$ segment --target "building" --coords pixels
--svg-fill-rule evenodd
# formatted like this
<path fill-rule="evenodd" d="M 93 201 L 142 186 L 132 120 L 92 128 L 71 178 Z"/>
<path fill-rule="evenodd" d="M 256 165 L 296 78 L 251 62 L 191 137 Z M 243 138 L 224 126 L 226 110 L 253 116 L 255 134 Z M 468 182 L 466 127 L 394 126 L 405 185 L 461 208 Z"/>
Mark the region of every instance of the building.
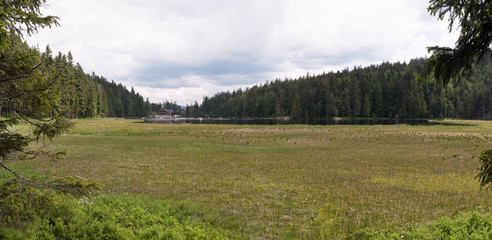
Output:
<path fill-rule="evenodd" d="M 160 111 L 159 109 L 157 116 L 156 114 L 156 118 L 162 118 L 160 119 L 167 118 L 174 118 L 178 116 L 180 114 L 176 112 L 177 111 L 166 109 L 161 109 Z"/>
<path fill-rule="evenodd" d="M 171 116 L 175 115 L 174 112 L 175 114 L 174 110 L 162 109 L 160 111 L 159 109 L 158 115 L 162 115 Z"/>

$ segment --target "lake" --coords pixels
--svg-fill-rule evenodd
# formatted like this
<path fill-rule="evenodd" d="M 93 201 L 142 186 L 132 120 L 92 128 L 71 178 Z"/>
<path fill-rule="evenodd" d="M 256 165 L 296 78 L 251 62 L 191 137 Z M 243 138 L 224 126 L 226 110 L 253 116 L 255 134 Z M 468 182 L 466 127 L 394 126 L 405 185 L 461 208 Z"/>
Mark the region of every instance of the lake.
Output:
<path fill-rule="evenodd" d="M 305 124 L 301 121 L 296 121 L 283 118 L 186 118 L 164 119 L 146 118 L 145 123 L 179 124 L 189 123 L 187 124 L 224 124 L 247 125 L 277 125 L 300 124 Z M 313 125 L 396 125 L 400 124 L 405 125 L 453 125 L 450 123 L 446 123 L 431 121 L 427 119 L 392 119 L 370 118 L 329 118 L 325 119 L 318 119 L 317 121 L 313 121 L 308 124 Z"/>

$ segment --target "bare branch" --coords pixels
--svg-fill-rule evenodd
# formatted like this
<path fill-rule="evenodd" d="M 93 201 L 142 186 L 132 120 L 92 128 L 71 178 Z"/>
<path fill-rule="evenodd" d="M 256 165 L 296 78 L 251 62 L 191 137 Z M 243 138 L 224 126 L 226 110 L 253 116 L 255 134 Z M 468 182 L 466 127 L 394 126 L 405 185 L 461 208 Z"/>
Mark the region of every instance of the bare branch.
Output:
<path fill-rule="evenodd" d="M 21 183 L 23 186 L 26 183 L 31 182 L 33 181 L 22 176 L 15 171 L 5 165 L 1 162 L 0 163 L 0 167 L 1 167 L 12 173 Z"/>

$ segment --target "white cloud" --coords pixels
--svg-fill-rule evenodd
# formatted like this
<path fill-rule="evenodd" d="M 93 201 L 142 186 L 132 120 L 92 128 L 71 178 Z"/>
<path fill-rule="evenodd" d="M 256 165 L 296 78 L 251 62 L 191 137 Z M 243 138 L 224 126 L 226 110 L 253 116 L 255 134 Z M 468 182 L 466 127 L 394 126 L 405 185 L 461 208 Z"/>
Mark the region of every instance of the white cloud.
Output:
<path fill-rule="evenodd" d="M 42 50 L 47 43 L 55 51 L 72 52 L 75 60 L 81 63 L 85 71 L 98 74 L 133 87 L 144 96 L 155 102 L 167 99 L 183 104 L 200 101 L 204 95 L 210 95 L 218 91 L 233 90 L 240 86 L 249 86 L 259 82 L 287 77 L 295 78 L 308 72 L 317 73 L 349 67 L 389 61 L 405 61 L 426 55 L 426 47 L 439 44 L 453 45 L 456 38 L 456 33 L 449 35 L 446 21 L 439 21 L 427 13 L 428 0 L 350 0 L 346 1 L 302 0 L 253 0 L 249 1 L 211 0 L 196 1 L 188 0 L 107 0 L 103 1 L 89 0 L 50 0 L 45 13 L 60 16 L 61 27 L 43 30 L 28 41 L 34 44 L 38 43 Z"/>
<path fill-rule="evenodd" d="M 166 101 L 178 101 L 175 99 L 181 99 L 176 103 L 183 105 L 187 104 L 191 106 L 195 101 L 199 102 L 205 96 L 211 96 L 219 92 L 236 90 L 240 88 L 244 89 L 247 85 L 224 86 L 215 84 L 215 80 L 208 79 L 195 75 L 186 75 L 179 79 L 174 79 L 171 81 L 182 82 L 187 82 L 190 87 L 161 88 L 146 87 L 137 86 L 133 88 L 142 95 L 152 100 L 152 102 L 158 102 L 160 103 Z M 132 81 L 128 82 L 123 82 L 124 85 L 135 85 Z"/>

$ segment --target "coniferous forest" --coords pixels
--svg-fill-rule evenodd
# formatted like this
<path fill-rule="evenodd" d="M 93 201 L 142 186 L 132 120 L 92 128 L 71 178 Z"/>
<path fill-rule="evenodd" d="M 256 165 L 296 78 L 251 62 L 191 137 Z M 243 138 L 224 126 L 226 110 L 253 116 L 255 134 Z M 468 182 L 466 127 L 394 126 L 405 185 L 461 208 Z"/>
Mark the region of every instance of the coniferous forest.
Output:
<path fill-rule="evenodd" d="M 135 92 L 132 87 L 130 91 L 124 86 L 121 83 L 117 84 L 113 81 L 109 82 L 105 77 L 85 73 L 79 63 L 74 63 L 72 55 L 69 51 L 67 55 L 60 53 L 53 57 L 51 49 L 47 46 L 45 51 L 41 56 L 41 60 L 46 68 L 51 68 L 55 71 L 60 71 L 62 81 L 66 81 L 66 94 L 65 105 L 73 109 L 72 117 L 76 118 L 99 117 L 141 117 L 150 114 L 152 105 L 148 100 L 144 101 L 143 96 Z"/>
<path fill-rule="evenodd" d="M 184 110 L 175 102 L 151 103 L 132 88 L 129 90 L 120 83 L 116 83 L 94 73 L 86 74 L 79 63 L 74 63 L 72 53 L 54 55 L 48 45 L 44 52 L 40 52 L 43 71 L 54 73 L 62 80 L 64 89 L 63 106 L 72 109 L 70 118 L 112 117 L 130 118 L 147 116 L 155 113 L 164 108 L 180 112 L 187 117 L 217 117 L 262 118 L 290 117 L 293 122 L 313 124 L 320 123 L 324 119 L 336 117 L 407 118 L 424 118 L 492 119 L 492 61 L 488 61 L 474 69 L 473 74 L 456 86 L 450 86 L 444 89 L 431 82 L 415 80 L 417 75 L 421 72 L 425 59 L 421 58 L 412 60 L 408 63 L 386 63 L 314 75 L 307 74 L 296 79 L 278 79 L 248 88 L 218 93 L 211 97 L 205 96 L 202 103 L 195 102 Z M 9 116 L 13 113 L 0 110 L 0 116 Z M 32 51 L 40 51 L 35 48 L 31 48 Z"/>
<path fill-rule="evenodd" d="M 279 117 L 288 116 L 293 120 L 298 122 L 316 124 L 321 119 L 337 117 L 417 118 L 448 118 L 471 119 L 492 119 L 492 62 L 489 61 L 475 68 L 473 74 L 456 86 L 443 89 L 431 82 L 421 81 L 416 81 L 416 76 L 421 72 L 425 59 L 421 58 L 412 60 L 408 63 L 385 63 L 363 67 L 355 67 L 351 70 L 347 69 L 342 71 L 303 76 L 296 79 L 277 80 L 245 89 L 218 93 L 211 97 L 204 97 L 202 104 L 195 104 L 186 108 L 186 116 L 223 117 Z"/>
<path fill-rule="evenodd" d="M 127 118 L 136 117 L 142 117 L 152 113 L 152 110 L 158 109 L 159 105 L 150 103 L 148 99 L 144 102 L 144 98 L 132 88 L 129 90 L 124 86 L 121 83 L 117 84 L 113 81 L 109 82 L 106 78 L 93 74 L 88 74 L 84 72 L 80 64 L 73 62 L 73 57 L 71 53 L 66 54 L 58 53 L 55 57 L 48 45 L 43 53 L 39 52 L 41 63 L 39 66 L 45 73 L 50 73 L 60 79 L 63 89 L 62 106 L 70 110 L 70 118 L 114 117 L 123 117 Z M 13 114 L 6 110 L 0 111 L 0 115 L 7 117 Z M 35 48 L 30 48 L 24 43 L 25 48 L 31 51 L 40 51 Z M 12 102 L 11 104 L 20 104 Z"/>

